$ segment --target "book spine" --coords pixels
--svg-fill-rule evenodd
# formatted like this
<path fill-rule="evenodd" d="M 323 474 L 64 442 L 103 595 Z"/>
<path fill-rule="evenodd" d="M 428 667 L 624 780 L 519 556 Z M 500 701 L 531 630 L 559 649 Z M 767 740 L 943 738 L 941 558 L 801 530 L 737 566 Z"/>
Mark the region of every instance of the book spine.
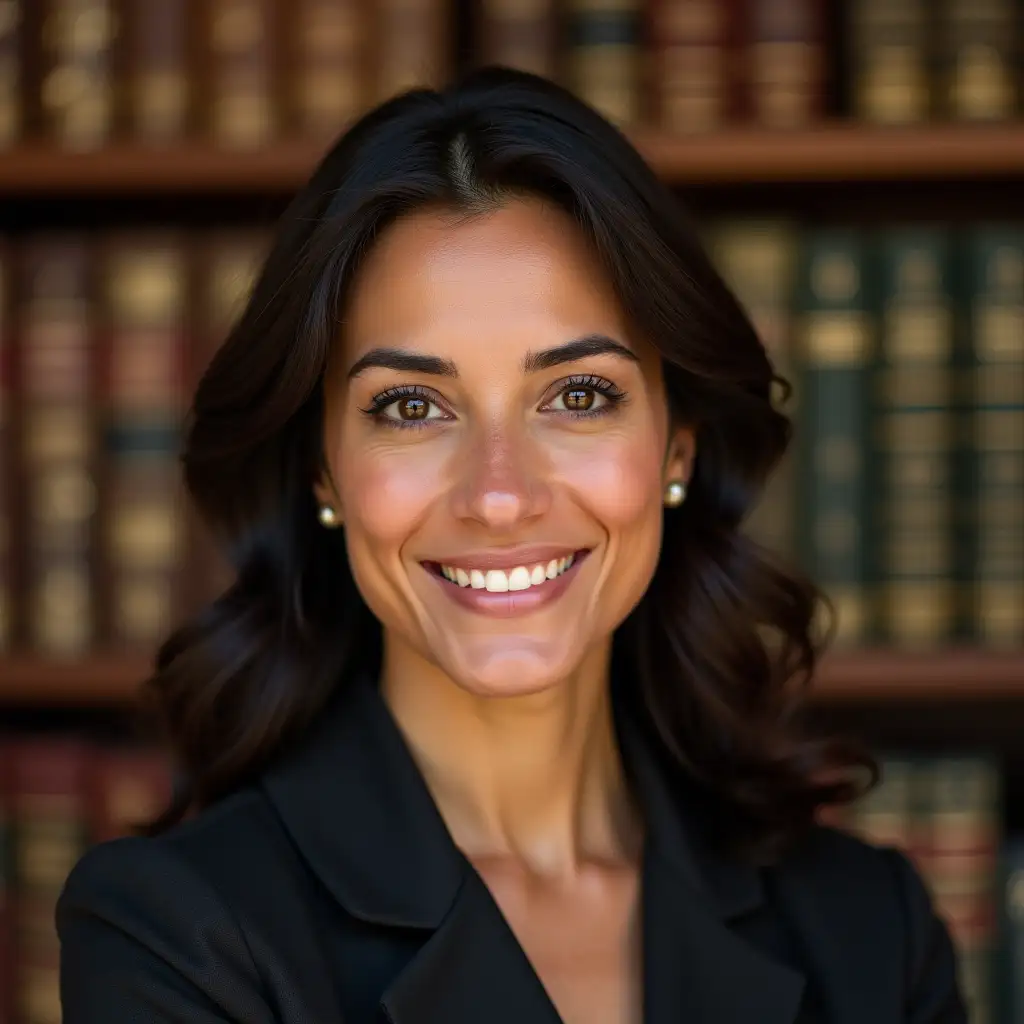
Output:
<path fill-rule="evenodd" d="M 648 34 L 652 69 L 651 102 L 655 119 L 665 131 L 675 133 L 701 132 L 717 128 L 732 118 L 735 106 L 736 85 L 732 71 L 732 43 L 736 28 L 733 22 L 733 5 L 712 0 L 652 0 L 648 10 Z"/>
<path fill-rule="evenodd" d="M 13 987 L 14 982 L 13 911 L 13 870 L 12 785 L 8 745 L 0 738 L 0 1024 L 14 1024 Z"/>
<path fill-rule="evenodd" d="M 1002 917 L 1003 931 L 1001 949 L 1001 967 L 998 982 L 1001 1012 L 1000 1019 L 1008 1024 L 1017 1024 L 1024 1019 L 1024 837 L 1017 836 L 1005 845 L 1002 886 Z"/>
<path fill-rule="evenodd" d="M 837 617 L 837 643 L 854 645 L 865 638 L 870 623 L 866 558 L 867 480 L 866 467 L 868 366 L 873 354 L 875 332 L 864 274 L 864 240 L 857 231 L 817 231 L 807 235 L 798 280 L 799 308 L 800 409 L 798 533 L 802 563 L 830 598 Z"/>
<path fill-rule="evenodd" d="M 205 17 L 202 23 L 202 64 L 206 79 L 204 102 L 208 119 L 206 126 L 209 136 L 215 144 L 234 149 L 257 149 L 270 143 L 278 133 L 278 119 L 274 42 L 276 35 L 272 0 L 205 0 Z"/>
<path fill-rule="evenodd" d="M 876 788 L 859 800 L 855 806 L 851 827 L 860 837 L 873 844 L 896 847 L 911 855 L 914 845 L 912 792 L 915 775 L 915 763 L 910 759 L 889 753 L 880 760 L 881 778 Z"/>
<path fill-rule="evenodd" d="M 557 75 L 556 54 L 557 23 L 553 0 L 481 0 L 478 31 L 478 46 L 482 63 L 505 65 L 551 78 Z"/>
<path fill-rule="evenodd" d="M 943 0 L 939 14 L 938 64 L 938 105 L 941 113 L 955 120 L 980 121 L 1004 121 L 1013 117 L 1017 109 L 1016 55 L 1014 51 L 1017 35 L 1014 0 Z"/>
<path fill-rule="evenodd" d="M 879 634 L 883 640 L 898 646 L 933 646 L 952 637 L 956 628 L 955 553 L 953 511 L 956 420 L 954 402 L 954 314 L 951 291 L 950 239 L 943 229 L 893 228 L 880 236 L 877 254 L 881 306 L 877 360 L 873 377 L 873 443 L 876 480 L 872 490 Z"/>
<path fill-rule="evenodd" d="M 22 0 L 0 0 L 0 150 L 16 143 L 20 138 L 23 120 L 23 71 L 21 57 Z"/>
<path fill-rule="evenodd" d="M 567 84 L 578 96 L 612 122 L 623 127 L 638 122 L 641 111 L 641 86 L 640 69 L 641 35 L 640 9 L 637 0 L 570 0 L 567 12 L 567 51 L 565 56 Z"/>
<path fill-rule="evenodd" d="M 12 779 L 15 972 L 14 991 L 17 1024 L 59 1024 L 61 1017 L 59 981 L 59 943 L 54 921 L 56 903 L 67 876 L 88 845 L 90 751 L 86 745 L 71 739 L 35 737 L 9 741 Z"/>
<path fill-rule="evenodd" d="M 372 99 L 379 102 L 412 88 L 440 86 L 448 74 L 450 57 L 448 42 L 450 31 L 448 21 L 450 12 L 447 0 L 381 0 L 374 8 L 374 74 L 372 78 Z"/>
<path fill-rule="evenodd" d="M 300 0 L 293 8 L 288 20 L 289 52 L 286 75 L 286 90 L 291 113 L 290 122 L 299 134 L 314 139 L 333 138 L 361 113 L 366 103 L 367 73 L 362 57 L 366 50 L 369 37 L 366 6 L 359 0 Z"/>
<path fill-rule="evenodd" d="M 991 646 L 1018 647 L 1024 642 L 1024 468 L 1024 244 L 1024 229 L 978 226 L 968 238 L 970 290 L 972 405 L 969 434 L 971 440 L 974 483 L 971 509 L 968 515 L 971 562 L 968 570 L 973 598 L 969 617 L 975 639 Z"/>
<path fill-rule="evenodd" d="M 186 265 L 183 248 L 175 238 L 111 239 L 104 268 L 104 297 L 108 319 L 106 371 L 103 392 L 107 404 L 103 451 L 102 508 L 106 637 L 115 647 L 150 651 L 162 640 L 180 611 L 179 565 L 185 547 L 182 527 L 183 505 L 178 466 L 184 400 Z"/>
<path fill-rule="evenodd" d="M 13 503 L 11 499 L 15 484 L 13 473 L 10 384 L 12 379 L 12 332 L 10 324 L 11 300 L 9 250 L 0 245 L 0 653 L 11 647 L 13 632 L 13 599 L 15 594 L 12 553 L 14 541 Z"/>
<path fill-rule="evenodd" d="M 40 35 L 41 76 L 39 101 L 44 134 L 55 143 L 72 150 L 92 150 L 106 145 L 114 132 L 113 52 L 115 21 L 112 0 L 43 0 L 46 4 Z"/>
<path fill-rule="evenodd" d="M 755 121 L 770 127 L 783 128 L 804 126 L 820 119 L 823 113 L 825 84 L 824 17 L 821 0 L 748 0 L 746 26 L 748 35 L 744 64 L 747 70 L 744 103 Z"/>
<path fill-rule="evenodd" d="M 928 878 L 938 914 L 946 921 L 959 952 L 961 981 L 972 1024 L 991 1024 L 994 1020 L 995 955 L 997 936 L 998 853 L 1001 839 L 1001 779 L 998 766 L 988 757 L 941 758 L 934 764 L 931 782 L 931 858 Z"/>
<path fill-rule="evenodd" d="M 21 286 L 19 472 L 25 508 L 22 515 L 26 583 L 24 632 L 29 646 L 44 654 L 78 655 L 88 650 L 96 635 L 93 584 L 96 495 L 96 425 L 94 421 L 94 340 L 91 319 L 90 252 L 82 238 L 36 240 L 24 253 L 24 278 Z"/>
<path fill-rule="evenodd" d="M 709 247 L 713 261 L 747 313 L 767 352 L 777 374 L 792 382 L 794 367 L 791 311 L 794 295 L 796 263 L 799 245 L 796 226 L 786 221 L 745 220 L 720 223 L 712 230 Z M 764 491 L 745 525 L 751 537 L 784 559 L 795 559 L 795 468 L 791 453 L 787 453 L 768 481 Z"/>
<path fill-rule="evenodd" d="M 168 803 L 171 793 L 171 775 L 167 759 L 156 750 L 109 747 L 95 750 L 93 782 L 94 805 L 90 825 L 90 840 L 99 843 L 134 834 L 143 825 L 155 819 Z"/>
<path fill-rule="evenodd" d="M 849 65 L 852 78 L 851 89 L 854 116 L 870 123 L 906 124 L 923 121 L 929 116 L 931 105 L 931 51 L 927 3 L 923 0 L 851 0 L 849 8 Z"/>
<path fill-rule="evenodd" d="M 162 144 L 182 141 L 190 131 L 192 70 L 191 65 L 191 32 L 189 0 L 162 0 L 158 4 L 148 0 L 122 0 L 121 27 L 118 38 L 120 103 L 125 134 L 134 142 L 146 144 Z"/>

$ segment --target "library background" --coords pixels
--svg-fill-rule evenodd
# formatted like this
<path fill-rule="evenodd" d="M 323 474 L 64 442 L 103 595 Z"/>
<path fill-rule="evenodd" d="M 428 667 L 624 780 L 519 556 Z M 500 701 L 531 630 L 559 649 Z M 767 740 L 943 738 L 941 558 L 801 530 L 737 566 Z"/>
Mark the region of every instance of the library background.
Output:
<path fill-rule="evenodd" d="M 976 1024 L 1023 1024 L 1024 1012 L 1024 4 L 1015 0 L 155 0 L 0 0 L 0 827 L 0 1023 L 59 1023 L 53 904 L 68 870 L 87 844 L 123 833 L 164 798 L 169 778 L 135 697 L 165 631 L 223 585 L 228 575 L 182 501 L 175 453 L 190 389 L 238 309 L 275 219 L 333 137 L 365 107 L 410 85 L 437 82 L 483 61 L 521 66 L 563 81 L 620 124 L 698 218 L 712 253 L 793 385 L 798 442 L 749 526 L 813 572 L 840 610 L 840 633 L 811 691 L 808 714 L 833 729 L 866 739 L 885 765 L 882 787 L 843 817 L 842 826 L 909 850 L 961 948 L 964 982 Z"/>

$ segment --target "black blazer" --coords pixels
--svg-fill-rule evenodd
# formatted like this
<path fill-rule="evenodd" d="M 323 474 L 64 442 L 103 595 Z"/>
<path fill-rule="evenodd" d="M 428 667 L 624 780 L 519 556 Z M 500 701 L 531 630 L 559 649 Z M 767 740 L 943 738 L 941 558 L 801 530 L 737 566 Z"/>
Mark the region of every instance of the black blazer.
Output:
<path fill-rule="evenodd" d="M 452 841 L 399 730 L 374 685 L 350 684 L 297 750 L 277 762 L 258 782 L 157 839 L 124 838 L 92 848 L 72 871 L 58 905 L 57 922 L 62 944 L 61 985 L 65 1024 L 372 1024 L 558 1024 L 558 1015 L 483 882 Z M 917 877 L 900 853 L 870 847 L 832 830 L 818 829 L 778 866 L 759 870 L 716 856 L 702 839 L 699 817 L 660 771 L 638 731 L 618 723 L 624 759 L 647 817 L 648 836 L 642 876 L 645 1024 L 958 1024 L 967 1020 L 956 985 L 953 949 Z"/>

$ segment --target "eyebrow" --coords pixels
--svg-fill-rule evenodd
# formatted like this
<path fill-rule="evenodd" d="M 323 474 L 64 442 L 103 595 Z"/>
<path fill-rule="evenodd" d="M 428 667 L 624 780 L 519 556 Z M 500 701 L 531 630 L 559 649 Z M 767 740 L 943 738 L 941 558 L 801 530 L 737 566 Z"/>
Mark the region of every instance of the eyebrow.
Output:
<path fill-rule="evenodd" d="M 610 354 L 635 362 L 639 362 L 639 356 L 626 346 L 603 334 L 589 334 L 556 347 L 529 353 L 524 357 L 523 368 L 526 373 L 536 372 L 591 356 Z M 371 368 L 383 368 L 403 372 L 412 372 L 435 376 L 458 377 L 457 367 L 451 360 L 395 348 L 376 348 L 366 353 L 353 364 L 347 375 L 350 380 Z"/>

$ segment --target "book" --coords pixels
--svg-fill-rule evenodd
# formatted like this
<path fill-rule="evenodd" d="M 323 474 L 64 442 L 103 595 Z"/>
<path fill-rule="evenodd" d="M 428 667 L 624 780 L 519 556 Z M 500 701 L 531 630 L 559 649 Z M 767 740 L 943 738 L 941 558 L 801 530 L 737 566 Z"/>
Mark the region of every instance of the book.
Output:
<path fill-rule="evenodd" d="M 946 230 L 935 226 L 886 228 L 877 239 L 876 253 L 879 294 L 879 328 L 872 386 L 873 449 L 872 520 L 871 543 L 876 588 L 877 634 L 883 642 L 896 646 L 929 647 L 951 639 L 956 629 L 954 490 L 956 421 L 954 385 L 955 329 L 951 275 L 951 240 Z"/>
<path fill-rule="evenodd" d="M 105 403 L 101 500 L 105 636 L 116 649 L 151 652 L 169 631 L 181 612 L 181 568 L 186 544 L 179 461 L 185 400 L 187 259 L 183 242 L 174 235 L 132 235 L 109 238 L 103 260 L 103 300 L 105 307 L 107 345 L 102 396 Z"/>
<path fill-rule="evenodd" d="M 734 73 L 734 46 L 736 31 L 736 0 L 652 0 L 647 10 L 652 118 L 669 133 L 703 132 L 719 127 L 734 117 L 737 101 L 737 77 Z"/>
<path fill-rule="evenodd" d="M 798 476 L 798 534 L 801 563 L 829 597 L 836 615 L 836 642 L 841 645 L 854 645 L 866 639 L 872 621 L 867 560 L 868 477 L 865 455 L 869 433 L 868 416 L 869 367 L 873 356 L 876 334 L 865 276 L 865 240 L 859 231 L 836 228 L 811 231 L 805 237 L 798 274 L 797 355 L 799 362 L 800 421 L 797 442 Z"/>
<path fill-rule="evenodd" d="M 10 147 L 20 139 L 23 125 L 23 86 L 22 43 L 22 0 L 0 0 L 0 150 Z"/>
<path fill-rule="evenodd" d="M 14 532 L 12 490 L 15 483 L 12 463 L 11 394 L 13 334 L 9 304 L 11 300 L 9 250 L 0 244 L 0 653 L 10 648 L 13 636 L 13 604 L 15 593 L 12 552 L 14 543 Z"/>
<path fill-rule="evenodd" d="M 366 65 L 365 56 L 370 40 L 369 12 L 366 0 L 298 0 L 291 7 L 287 21 L 288 53 L 285 75 L 289 132 L 309 138 L 332 140 L 362 112 L 367 103 L 369 69 Z"/>
<path fill-rule="evenodd" d="M 967 463 L 973 468 L 973 480 L 962 489 L 969 505 L 963 514 L 967 524 L 963 546 L 969 560 L 964 574 L 968 584 L 968 633 L 982 645 L 1016 649 L 1024 642 L 1024 468 L 1024 226 L 978 225 L 968 233 L 966 248 L 969 319 L 967 364 L 968 402 L 964 434 L 968 441 Z"/>
<path fill-rule="evenodd" d="M 638 0 L 569 0 L 565 10 L 566 32 L 566 48 L 564 56 L 564 81 L 579 97 L 615 124 L 625 127 L 638 122 L 641 112 L 641 13 Z"/>
<path fill-rule="evenodd" d="M 17 1024 L 61 1024 L 59 977 L 60 948 L 54 918 L 56 902 L 69 872 L 88 846 L 90 748 L 78 738 L 38 735 L 6 740 L 11 775 L 14 899 L 14 991 Z"/>
<path fill-rule="evenodd" d="M 775 128 L 789 128 L 809 125 L 822 117 L 825 104 L 825 77 L 826 69 L 824 7 L 822 0 L 747 0 L 744 21 L 746 32 L 740 61 L 744 69 L 744 105 L 756 123 Z"/>
<path fill-rule="evenodd" d="M 208 137 L 214 144 L 228 148 L 253 150 L 267 145 L 280 134 L 276 62 L 278 58 L 275 46 L 278 36 L 274 15 L 276 8 L 272 0 L 204 0 L 201 33 L 202 106 L 206 113 L 205 127 Z"/>
<path fill-rule="evenodd" d="M 709 239 L 709 252 L 718 269 L 745 309 L 764 346 L 777 374 L 794 384 L 794 348 L 792 311 L 800 240 L 797 225 L 785 220 L 743 219 L 721 222 L 713 227 Z M 744 525 L 752 537 L 783 559 L 795 559 L 795 467 L 792 452 L 786 454 L 768 481 L 763 494 Z M 790 406 L 782 409 L 793 417 L 796 411 L 792 399 Z M 781 408 L 781 395 L 776 395 L 776 405 Z"/>
<path fill-rule="evenodd" d="M 557 74 L 558 24 L 557 11 L 553 0 L 481 0 L 479 7 L 476 40 L 478 62 L 482 64 L 496 64 L 530 72 L 553 79 Z"/>
<path fill-rule="evenodd" d="M 114 102 L 113 55 L 116 31 L 116 20 L 112 0 L 38 0 L 43 9 L 38 39 L 40 59 L 39 107 L 44 135 L 50 140 L 70 150 L 95 150 L 109 143 L 113 135 L 115 106 Z"/>
<path fill-rule="evenodd" d="M 91 249 L 80 235 L 38 237 L 22 249 L 18 394 L 18 494 L 24 504 L 19 519 L 25 531 L 19 541 L 25 576 L 23 637 L 31 649 L 44 655 L 77 656 L 89 650 L 97 638 L 94 578 L 96 547 L 97 476 L 96 363 Z"/>
<path fill-rule="evenodd" d="M 447 0 L 380 0 L 372 6 L 372 73 L 370 79 L 371 102 L 379 102 L 412 88 L 442 86 L 449 74 L 451 59 L 450 47 L 451 27 L 449 23 L 450 11 Z"/>
<path fill-rule="evenodd" d="M 192 129 L 192 92 L 194 81 L 191 59 L 192 39 L 195 28 L 190 17 L 193 9 L 190 0 L 121 0 L 116 53 L 119 119 L 123 135 L 136 144 L 165 144 L 183 141 Z"/>
<path fill-rule="evenodd" d="M 954 120 L 973 121 L 1003 121 L 1011 119 L 1018 110 L 1018 86 L 1016 78 L 1016 45 L 1019 38 L 1014 0 L 942 0 L 937 6 L 938 27 L 937 106 L 940 113 Z"/>
<path fill-rule="evenodd" d="M 927 0 L 849 0 L 845 35 L 849 46 L 850 91 L 854 117 L 869 122 L 887 124 L 909 124 L 927 120 L 932 110 L 932 43 Z"/>

